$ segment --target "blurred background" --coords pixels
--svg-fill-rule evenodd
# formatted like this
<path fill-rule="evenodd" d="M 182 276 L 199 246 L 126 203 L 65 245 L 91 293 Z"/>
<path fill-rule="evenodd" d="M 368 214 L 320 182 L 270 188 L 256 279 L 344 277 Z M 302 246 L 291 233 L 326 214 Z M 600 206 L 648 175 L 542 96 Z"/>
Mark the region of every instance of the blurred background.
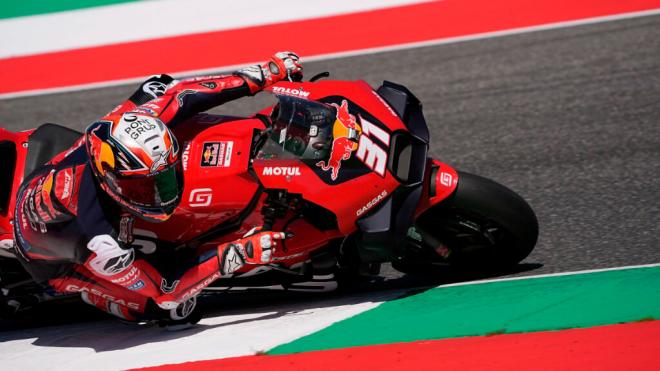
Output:
<path fill-rule="evenodd" d="M 261 62 L 278 50 L 293 50 L 302 56 L 307 77 L 328 70 L 334 80 L 367 80 L 375 89 L 384 79 L 406 85 L 422 100 L 432 139 L 430 154 L 460 169 L 493 178 L 523 195 L 539 215 L 541 235 L 537 248 L 526 261 L 542 266 L 534 272 L 552 272 L 660 262 L 660 37 L 660 0 L 522 1 L 449 0 L 439 1 L 393 0 L 334 1 L 330 3 L 317 0 L 268 1 L 156 0 L 151 1 L 73 0 L 50 2 L 29 0 L 3 3 L 0 9 L 0 126 L 12 130 L 24 130 L 50 121 L 80 130 L 129 96 L 140 81 L 153 74 L 168 73 L 178 77 L 230 71 L 244 65 Z M 247 116 L 272 102 L 266 93 L 217 107 L 212 112 Z"/>

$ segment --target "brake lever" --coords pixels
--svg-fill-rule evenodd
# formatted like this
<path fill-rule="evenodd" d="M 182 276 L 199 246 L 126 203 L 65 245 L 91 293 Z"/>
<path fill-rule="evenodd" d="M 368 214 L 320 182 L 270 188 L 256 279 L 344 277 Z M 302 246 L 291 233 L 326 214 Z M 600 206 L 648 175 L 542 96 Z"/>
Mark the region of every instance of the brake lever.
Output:
<path fill-rule="evenodd" d="M 315 75 L 311 78 L 310 78 L 309 82 L 314 82 L 322 78 L 328 78 L 330 75 L 330 73 L 326 71 L 324 72 L 322 72 Z"/>

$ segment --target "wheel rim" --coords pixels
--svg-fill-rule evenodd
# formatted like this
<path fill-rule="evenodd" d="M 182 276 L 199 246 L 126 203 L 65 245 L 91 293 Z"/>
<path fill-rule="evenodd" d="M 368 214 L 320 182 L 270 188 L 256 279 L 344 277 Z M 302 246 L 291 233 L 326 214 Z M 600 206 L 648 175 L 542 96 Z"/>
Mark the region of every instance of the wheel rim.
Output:
<path fill-rule="evenodd" d="M 507 243 L 507 234 L 503 227 L 487 219 L 461 213 L 453 212 L 432 220 L 423 227 L 424 233 L 429 233 L 433 235 L 434 239 L 445 245 L 451 252 L 446 262 L 462 264 L 478 264 L 492 262 L 492 259 L 501 259 L 504 252 L 500 247 Z M 438 246 L 430 246 L 435 250 Z"/>

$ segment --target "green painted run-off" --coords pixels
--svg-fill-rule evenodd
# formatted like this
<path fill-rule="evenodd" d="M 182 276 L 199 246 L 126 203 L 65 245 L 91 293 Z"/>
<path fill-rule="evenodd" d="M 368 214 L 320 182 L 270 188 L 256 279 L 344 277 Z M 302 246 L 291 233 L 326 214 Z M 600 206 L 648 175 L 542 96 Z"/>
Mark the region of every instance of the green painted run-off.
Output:
<path fill-rule="evenodd" d="M 476 284 L 460 286 L 434 288 L 419 294 L 387 302 L 371 310 L 335 324 L 318 332 L 272 349 L 269 354 L 282 354 L 356 346 L 494 334 L 580 328 L 660 318 L 660 267 L 643 268 Z"/>
<path fill-rule="evenodd" d="M 0 19 L 58 12 L 95 7 L 109 5 L 139 1 L 137 0 L 4 0 L 0 6 Z"/>

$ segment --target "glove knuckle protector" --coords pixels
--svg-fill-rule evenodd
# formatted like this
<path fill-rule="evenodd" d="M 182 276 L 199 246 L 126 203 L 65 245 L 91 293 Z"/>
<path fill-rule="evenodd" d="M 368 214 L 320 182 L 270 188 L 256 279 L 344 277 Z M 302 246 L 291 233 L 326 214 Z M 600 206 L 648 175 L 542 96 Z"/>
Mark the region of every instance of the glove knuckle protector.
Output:
<path fill-rule="evenodd" d="M 227 275 L 232 274 L 245 265 L 245 260 L 243 256 L 240 251 L 241 247 L 237 244 L 230 244 L 225 247 L 220 256 L 220 272 L 223 276 Z"/>

